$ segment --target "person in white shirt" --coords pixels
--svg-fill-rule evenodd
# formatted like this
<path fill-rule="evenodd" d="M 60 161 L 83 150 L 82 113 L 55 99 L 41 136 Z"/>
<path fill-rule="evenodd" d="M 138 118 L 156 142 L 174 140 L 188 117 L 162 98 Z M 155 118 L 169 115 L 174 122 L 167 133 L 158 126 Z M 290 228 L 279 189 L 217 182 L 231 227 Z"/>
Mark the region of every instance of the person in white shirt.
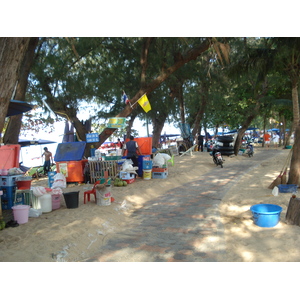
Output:
<path fill-rule="evenodd" d="M 272 138 L 272 141 L 275 148 L 278 148 L 279 139 L 279 135 L 276 133 L 275 133 Z"/>

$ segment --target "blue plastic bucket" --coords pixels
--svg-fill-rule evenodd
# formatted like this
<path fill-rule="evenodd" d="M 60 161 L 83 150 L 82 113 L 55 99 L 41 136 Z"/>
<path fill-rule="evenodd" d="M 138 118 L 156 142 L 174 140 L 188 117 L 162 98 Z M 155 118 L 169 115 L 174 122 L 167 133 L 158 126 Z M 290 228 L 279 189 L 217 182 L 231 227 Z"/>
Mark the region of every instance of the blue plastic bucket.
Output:
<path fill-rule="evenodd" d="M 252 211 L 254 222 L 257 226 L 264 227 L 273 227 L 277 225 L 280 219 L 280 214 L 282 210 L 282 207 L 272 204 L 257 204 L 250 207 L 251 212 Z"/>

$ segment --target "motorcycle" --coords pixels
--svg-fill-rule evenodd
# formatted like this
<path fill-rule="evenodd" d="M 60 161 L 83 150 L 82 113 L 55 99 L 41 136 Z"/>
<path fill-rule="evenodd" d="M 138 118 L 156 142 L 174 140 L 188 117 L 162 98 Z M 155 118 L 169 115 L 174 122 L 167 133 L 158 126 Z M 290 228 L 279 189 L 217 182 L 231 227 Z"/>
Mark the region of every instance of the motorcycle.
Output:
<path fill-rule="evenodd" d="M 221 167 L 222 168 L 223 168 L 223 164 L 225 160 L 222 157 L 221 153 L 217 151 L 214 151 L 214 150 L 209 154 L 213 157 L 213 161 L 216 165 L 216 166 L 220 165 Z"/>
<path fill-rule="evenodd" d="M 254 153 L 253 145 L 252 145 L 249 143 L 248 142 L 246 149 L 246 153 L 247 153 L 249 157 L 253 157 Z"/>

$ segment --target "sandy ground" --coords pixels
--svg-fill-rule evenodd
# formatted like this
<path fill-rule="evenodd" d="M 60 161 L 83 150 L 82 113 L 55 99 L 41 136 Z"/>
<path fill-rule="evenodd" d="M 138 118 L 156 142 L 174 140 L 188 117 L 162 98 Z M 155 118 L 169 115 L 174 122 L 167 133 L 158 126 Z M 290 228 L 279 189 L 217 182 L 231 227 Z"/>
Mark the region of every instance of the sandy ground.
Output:
<path fill-rule="evenodd" d="M 193 156 L 187 155 L 182 157 L 176 156 L 174 166 L 169 165 L 169 174 L 167 179 L 145 180 L 138 178 L 136 182 L 125 187 L 112 187 L 112 195 L 116 200 L 109 206 L 99 206 L 93 201 L 83 204 L 84 191 L 91 188 L 84 184 L 80 185 L 70 184 L 63 192 L 80 191 L 79 207 L 75 209 L 67 209 L 64 200 L 61 201 L 61 208 L 34 218 L 29 218 L 29 222 L 14 228 L 8 228 L 0 232 L 0 261 L 5 262 L 71 262 L 82 261 L 97 254 L 99 248 L 130 220 L 130 212 L 144 205 L 147 201 L 163 194 L 168 190 L 197 179 L 199 175 L 205 174 L 215 167 L 210 156 L 207 152 L 194 152 Z M 280 193 L 278 197 L 272 196 L 272 191 L 268 187 L 281 171 L 290 150 L 277 149 L 278 154 L 270 160 L 263 162 L 256 168 L 248 173 L 229 191 L 221 202 L 220 209 L 225 231 L 227 254 L 222 261 L 226 262 L 273 261 L 300 261 L 300 227 L 287 225 L 285 221 L 285 215 L 291 194 Z M 279 224 L 273 228 L 260 228 L 253 223 L 250 206 L 259 203 L 270 203 L 277 204 L 283 207 Z M 240 155 L 230 158 L 226 158 L 225 168 L 238 161 L 252 159 L 245 156 Z M 32 182 L 34 186 L 42 186 L 47 187 L 48 180 L 40 180 Z M 269 151 L 260 147 L 256 147 L 254 152 Z"/>

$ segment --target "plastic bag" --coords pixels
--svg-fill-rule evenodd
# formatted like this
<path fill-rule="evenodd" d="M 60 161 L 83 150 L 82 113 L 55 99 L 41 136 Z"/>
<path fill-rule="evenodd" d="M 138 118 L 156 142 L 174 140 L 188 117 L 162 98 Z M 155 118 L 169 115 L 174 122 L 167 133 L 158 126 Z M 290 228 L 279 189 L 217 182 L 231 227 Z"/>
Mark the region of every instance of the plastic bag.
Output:
<path fill-rule="evenodd" d="M 121 170 L 124 172 L 136 173 L 135 174 L 137 173 L 134 171 L 138 169 L 138 167 L 135 167 L 134 168 L 133 163 L 131 159 L 126 159 L 122 165 Z"/>
<path fill-rule="evenodd" d="M 45 187 L 35 186 L 37 187 L 34 187 L 32 188 L 34 196 L 38 197 L 42 196 L 47 193 L 47 191 Z"/>
<path fill-rule="evenodd" d="M 167 155 L 169 154 L 164 153 L 160 153 L 160 156 L 161 154 L 164 158 L 165 159 L 165 163 L 167 163 L 167 161 L 171 159 L 171 156 Z"/>
<path fill-rule="evenodd" d="M 66 186 L 66 180 L 65 176 L 61 173 L 58 173 L 53 177 L 54 181 L 52 185 L 52 189 L 59 188 L 66 188 L 67 184 Z"/>
<path fill-rule="evenodd" d="M 24 174 L 24 172 L 20 169 L 16 167 L 12 168 L 8 170 L 8 175 L 17 175 Z"/>
<path fill-rule="evenodd" d="M 162 167 L 166 162 L 165 163 L 165 159 L 163 155 L 161 154 L 163 153 L 158 153 L 153 159 L 153 165 L 156 166 Z"/>
<path fill-rule="evenodd" d="M 272 193 L 274 196 L 278 196 L 278 194 L 279 190 L 277 186 L 275 186 L 272 191 Z"/>
<path fill-rule="evenodd" d="M 30 208 L 29 213 L 29 217 L 39 217 L 42 213 L 42 209 L 36 209 Z"/>
<path fill-rule="evenodd" d="M 55 188 L 51 190 L 51 195 L 62 195 L 63 193 L 62 189 L 60 188 Z"/>

